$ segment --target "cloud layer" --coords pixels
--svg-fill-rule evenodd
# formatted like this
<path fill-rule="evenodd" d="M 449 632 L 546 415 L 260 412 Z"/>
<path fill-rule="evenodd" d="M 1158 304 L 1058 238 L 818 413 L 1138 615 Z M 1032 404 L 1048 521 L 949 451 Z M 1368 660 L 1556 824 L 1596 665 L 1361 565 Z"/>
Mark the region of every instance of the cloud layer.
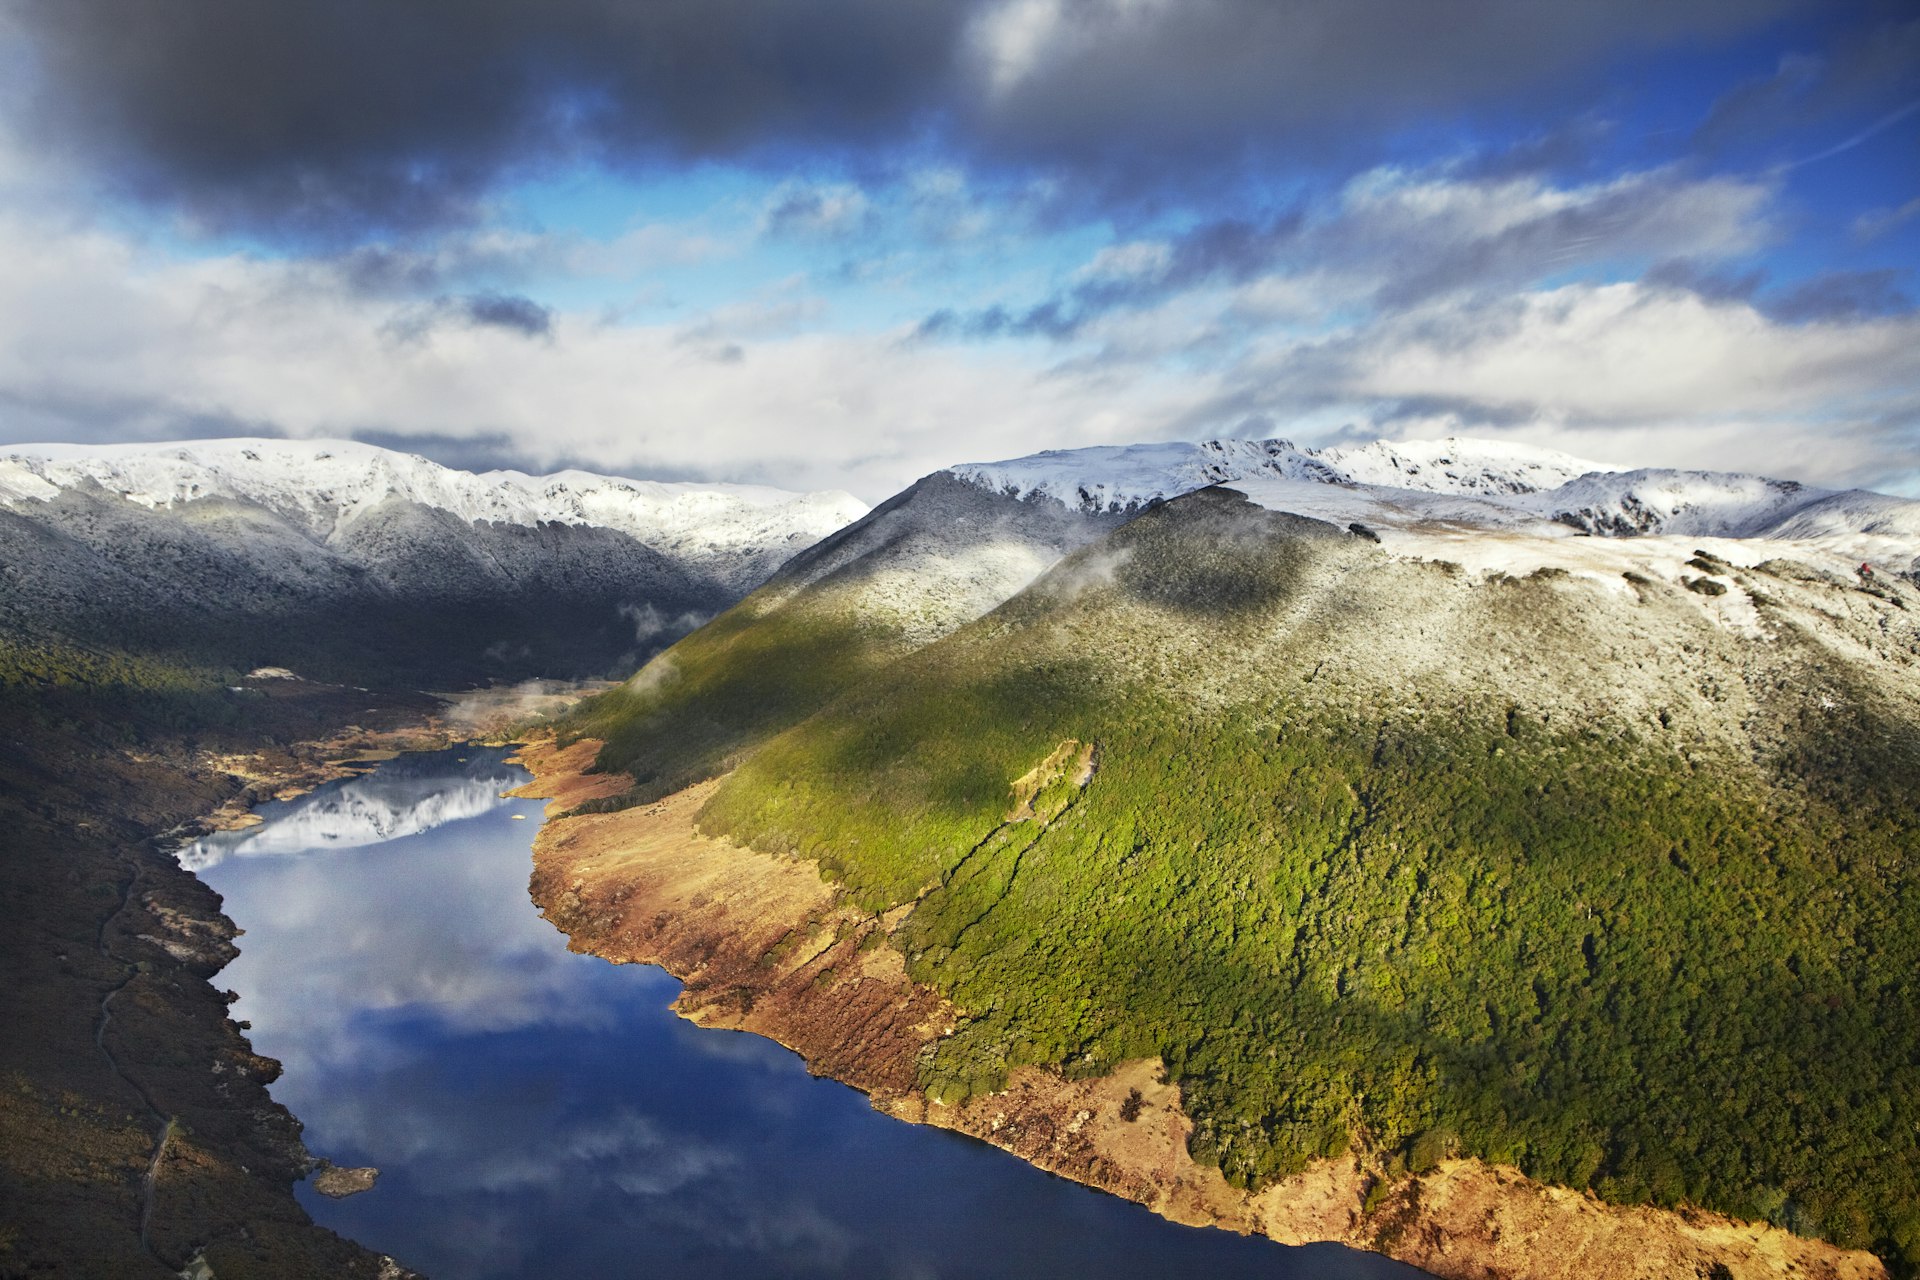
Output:
<path fill-rule="evenodd" d="M 0 20 L 0 440 L 125 440 L 236 433 L 353 436 L 471 466 L 561 467 L 852 489 L 873 501 L 937 466 L 1055 447 L 1204 435 L 1512 435 L 1612 462 L 1740 467 L 1826 482 L 1920 489 L 1920 218 L 1909 163 L 1920 128 L 1920 22 L 1874 0 L 1626 0 L 1607 6 L 1468 0 L 1433 9 L 1385 0 L 657 0 L 412 0 L 400 6 L 337 0 L 15 0 Z"/>
<path fill-rule="evenodd" d="M 1608 58 L 1686 38 L 1716 38 L 1752 29 L 1795 7 L 1793 0 L 1624 0 L 1608 6 L 1541 5 L 1530 0 L 1472 0 L 1432 9 L 1385 0 L 1320 0 L 1277 7 L 1263 0 L 787 0 L 674 0 L 630 6 L 598 0 L 417 0 L 396 6 L 293 0 L 264 5 L 238 0 L 20 0 L 22 110 L 39 144 L 87 158 L 121 190 L 183 210 L 207 225 L 336 238 L 468 220 L 497 183 L 580 164 L 639 170 L 693 159 L 755 157 L 770 165 L 810 147 L 854 156 L 935 136 L 977 165 L 1045 165 L 1076 173 L 1079 189 L 1112 192 L 1160 186 L 1170 177 L 1290 156 L 1417 114 L 1495 105 L 1511 94 L 1590 85 Z"/>
<path fill-rule="evenodd" d="M 605 469 L 854 488 L 872 500 L 946 463 L 1082 444 L 1186 435 L 1522 433 L 1601 460 L 1781 470 L 1832 483 L 1894 483 L 1920 463 L 1920 316 L 1887 300 L 1885 280 L 1841 278 L 1778 295 L 1668 266 L 1636 281 L 1552 283 L 1567 262 L 1628 257 L 1668 264 L 1736 250 L 1767 236 L 1765 187 L 1648 173 L 1585 189 L 1383 172 L 1361 176 L 1326 207 L 1228 231 L 1210 223 L 1184 239 L 1103 248 L 1035 310 L 1053 315 L 1020 342 L 934 342 L 942 323 L 988 331 L 994 311 L 894 328 L 837 330 L 813 321 L 821 301 L 806 292 L 650 324 L 496 294 L 446 295 L 426 303 L 359 285 L 354 258 L 320 265 L 237 255 L 183 262 L 105 233 L 0 223 L 0 386 L 16 438 L 159 438 L 245 430 L 369 438 L 484 462 L 548 468 L 584 458 Z M 1394 270 L 1393 247 L 1411 234 L 1432 247 L 1416 275 Z"/>

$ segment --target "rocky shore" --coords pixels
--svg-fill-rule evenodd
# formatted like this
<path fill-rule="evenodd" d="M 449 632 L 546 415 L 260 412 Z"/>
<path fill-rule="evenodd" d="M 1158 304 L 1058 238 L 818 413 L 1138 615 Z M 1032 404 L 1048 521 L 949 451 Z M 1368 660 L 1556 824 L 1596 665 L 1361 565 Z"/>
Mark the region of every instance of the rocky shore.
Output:
<path fill-rule="evenodd" d="M 0 821 L 6 832 L 0 903 L 8 927 L 0 933 L 0 1023 L 9 1029 L 0 1052 L 0 1275 L 284 1277 L 396 1277 L 408 1274 L 398 1264 L 313 1224 L 291 1191 L 321 1163 L 303 1147 L 300 1123 L 268 1095 L 280 1064 L 255 1053 L 214 979 L 235 953 L 237 930 L 212 890 L 176 863 L 170 849 L 193 834 L 252 822 L 251 807 L 366 768 L 402 750 L 429 749 L 476 737 L 540 706 L 515 692 L 489 690 L 451 700 L 299 682 L 261 681 L 256 708 L 246 727 L 195 743 L 122 743 L 69 725 L 10 726 L 0 754 Z M 550 701 L 573 697 L 567 690 L 540 695 Z"/>
<path fill-rule="evenodd" d="M 179 744 L 118 745 L 74 729 L 21 726 L 0 756 L 0 818 L 9 834 L 0 900 L 9 927 L 0 936 L 0 959 L 10 980 L 0 988 L 0 1019 L 9 1029 L 0 1077 L 0 1275 L 175 1276 L 186 1270 L 221 1276 L 393 1276 L 395 1264 L 312 1224 L 290 1190 L 312 1167 L 297 1121 L 267 1093 L 279 1064 L 254 1053 L 242 1029 L 228 1017 L 229 997 L 211 981 L 235 953 L 236 926 L 221 913 L 219 896 L 175 863 L 165 834 L 201 829 L 204 814 L 235 822 L 251 802 L 335 775 L 342 745 L 422 721 L 438 703 L 420 696 L 387 697 L 310 686 L 278 699 L 266 726 L 331 727 L 327 742 L 302 748 L 264 747 L 229 755 Z"/>
<path fill-rule="evenodd" d="M 1254 1194 L 1238 1190 L 1187 1154 L 1188 1120 L 1156 1061 L 1133 1062 L 1105 1077 L 1078 1081 L 1029 1067 L 1015 1073 L 1005 1092 L 948 1108 L 930 1103 L 916 1083 L 920 1052 L 951 1028 L 955 1011 L 934 992 L 909 980 L 899 953 L 885 941 L 908 909 L 875 918 L 846 903 L 810 862 L 768 855 L 700 834 L 695 819 L 714 783 L 701 784 L 648 806 L 612 813 L 564 816 L 584 802 L 623 791 L 627 778 L 587 772 L 599 744 L 584 740 L 565 749 L 538 742 L 519 756 L 537 778 L 519 794 L 549 799 L 549 820 L 534 845 L 533 900 L 579 952 L 662 966 L 685 984 L 676 1010 L 696 1023 L 748 1030 L 800 1052 L 813 1071 L 864 1090 L 876 1108 L 905 1120 L 963 1131 L 1062 1176 L 1135 1200 L 1176 1221 L 1262 1234 L 1282 1242 L 1334 1241 L 1383 1253 L 1450 1280 L 1587 1280 L 1591 1277 L 1645 1278 L 1883 1280 L 1888 1273 L 1877 1257 L 1709 1213 L 1606 1205 L 1588 1194 L 1537 1184 L 1513 1169 L 1454 1159 L 1418 1175 L 1392 1172 L 1384 1158 L 1363 1153 L 1326 1161 Z"/>

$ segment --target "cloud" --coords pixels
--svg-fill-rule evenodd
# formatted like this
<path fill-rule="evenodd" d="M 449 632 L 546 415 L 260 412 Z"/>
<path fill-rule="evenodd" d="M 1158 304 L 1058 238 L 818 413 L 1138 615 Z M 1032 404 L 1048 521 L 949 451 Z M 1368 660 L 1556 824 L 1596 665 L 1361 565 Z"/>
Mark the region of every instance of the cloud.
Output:
<path fill-rule="evenodd" d="M 552 311 L 524 296 L 487 292 L 454 300 L 457 308 L 471 324 L 495 327 L 517 332 L 525 336 L 549 336 L 552 326 Z"/>
<path fill-rule="evenodd" d="M 1904 273 L 1890 268 L 1865 271 L 1840 271 L 1824 273 L 1807 280 L 1765 303 L 1766 312 L 1774 318 L 1793 324 L 1817 321 L 1854 320 L 1896 315 L 1914 310 L 1913 300 L 1898 287 Z"/>
<path fill-rule="evenodd" d="M 711 615 L 694 611 L 687 611 L 670 618 L 663 614 L 651 601 L 638 604 L 622 604 L 618 610 L 619 615 L 627 619 L 634 627 L 636 644 L 647 645 L 663 640 L 670 642 L 689 633 L 706 622 Z"/>
<path fill-rule="evenodd" d="M 1916 197 L 1897 207 L 1872 209 L 1856 218 L 1853 228 L 1855 239 L 1863 243 L 1876 239 L 1920 216 L 1920 197 Z"/>
<path fill-rule="evenodd" d="M 977 8 L 969 28 L 968 61 L 979 98 L 977 128 L 991 143 L 1013 153 L 1139 178 L 1142 165 L 1174 163 L 1187 172 L 1196 158 L 1231 165 L 1278 139 L 1296 154 L 1346 145 L 1364 127 L 1491 102 L 1517 90 L 1551 93 L 1606 56 L 1686 37 L 1719 37 L 1769 21 L 1789 5 L 1708 2 L 1676 5 L 1632 2 L 1598 8 L 1491 0 L 1413 11 L 1391 0 L 1357 0 L 1281 6 L 1255 0 L 1174 3 L 1169 0 L 1000 0 Z"/>
<path fill-rule="evenodd" d="M 344 242 L 468 222 L 496 184 L 585 164 L 626 171 L 701 159 L 755 159 L 790 170 L 794 150 L 908 153 L 931 138 L 971 169 L 1052 168 L 1078 175 L 1076 194 L 1173 185 L 1201 169 L 1232 177 L 1246 161 L 1351 144 L 1353 127 L 1495 104 L 1516 93 L 1573 93 L 1579 69 L 1631 50 L 1748 32 L 1793 6 L 1789 0 L 1627 0 L 1608 6 L 1541 5 L 1530 0 L 1478 0 L 1410 14 L 1397 0 L 1323 0 L 1278 7 L 1261 0 L 823 0 L 808 4 L 740 0 L 614 6 L 599 0 L 414 0 L 366 23 L 359 8 L 316 0 L 238 6 L 230 0 L 19 0 L 12 23 L 24 70 L 14 96 L 41 152 L 76 158 L 118 190 L 182 211 L 202 226 Z"/>
<path fill-rule="evenodd" d="M 923 319 L 916 333 L 922 339 L 1085 338 L 1138 346 L 1101 319 L 1165 306 L 1194 291 L 1228 289 L 1217 309 L 1223 332 L 1268 318 L 1302 319 L 1357 307 L 1398 310 L 1456 292 L 1494 294 L 1597 265 L 1654 262 L 1667 274 L 1700 271 L 1691 260 L 1718 261 L 1751 252 L 1771 238 L 1767 212 L 1776 190 L 1771 182 L 1720 177 L 1690 178 L 1668 168 L 1630 173 L 1602 183 L 1559 187 L 1537 176 L 1486 176 L 1445 165 L 1418 172 L 1390 166 L 1358 174 L 1328 200 L 1261 218 L 1206 221 L 1166 240 L 1128 242 L 1100 249 L 1059 293 L 1024 307 L 995 304 L 969 311 L 942 309 Z M 1207 325 L 1182 306 L 1168 327 L 1184 349 L 1208 346 Z M 1150 337 L 1136 322 L 1130 338 Z"/>
<path fill-rule="evenodd" d="M 832 239 L 851 235 L 869 224 L 872 213 L 870 202 L 858 187 L 845 184 L 818 185 L 786 183 L 774 192 L 763 220 L 763 230 L 770 236 L 807 239 Z"/>
<path fill-rule="evenodd" d="M 1822 52 L 1791 51 L 1781 56 L 1772 74 L 1749 79 L 1720 96 L 1693 134 L 1693 146 L 1705 155 L 1718 156 L 1744 146 L 1772 152 L 1777 159 L 1801 165 L 1842 152 L 1912 113 L 1920 86 L 1920 19 L 1846 27 Z M 1852 118 L 1865 127 L 1834 137 L 1812 154 L 1802 154 L 1813 129 L 1831 130 Z"/>
<path fill-rule="evenodd" d="M 598 0 L 423 0 L 383 11 L 379 22 L 328 0 L 287 0 L 267 6 L 192 0 L 162 10 L 135 0 L 22 0 L 16 21 L 34 56 L 33 113 L 43 145 L 83 153 L 121 189 L 178 207 L 209 226 L 258 228 L 325 239 L 464 222 L 494 182 L 586 162 L 618 167 L 739 153 L 764 144 L 859 141 L 888 133 L 942 80 L 963 11 L 958 3 L 895 4 L 892 0 L 829 0 L 807 5 L 714 0 L 701 4 L 608 5 Z"/>
<path fill-rule="evenodd" d="M 1827 483 L 1888 483 L 1920 462 L 1920 315 L 1846 316 L 1789 324 L 1742 300 L 1714 300 L 1668 284 L 1570 285 L 1500 298 L 1439 302 L 1330 337 L 1273 341 L 1234 371 L 1227 393 L 1198 416 L 1263 413 L 1283 421 L 1343 416 L 1355 437 L 1506 433 L 1586 456 L 1644 465 L 1690 465 L 1753 470 Z"/>
<path fill-rule="evenodd" d="M 1199 234 L 1124 241 L 1067 276 L 1058 297 L 1071 304 L 1085 287 L 1131 300 L 1077 321 L 1087 350 L 913 340 L 913 325 L 868 331 L 820 324 L 801 281 L 682 323 L 613 320 L 592 308 L 549 307 L 544 336 L 479 322 L 454 305 L 406 342 L 394 334 L 423 304 L 346 284 L 332 266 L 239 254 L 183 261 L 112 232 L 0 217 L 0 438 L 99 440 L 243 433 L 358 437 L 464 464 L 539 470 L 583 463 L 615 473 L 852 489 L 875 501 L 939 466 L 1054 447 L 1238 433 L 1289 434 L 1309 443 L 1350 427 L 1375 434 L 1525 432 L 1576 452 L 1652 465 L 1700 457 L 1700 441 L 1723 440 L 1744 466 L 1870 484 L 1920 469 L 1920 419 L 1901 406 L 1920 400 L 1920 320 L 1901 308 L 1898 279 L 1869 272 L 1775 290 L 1714 253 L 1716 244 L 1763 238 L 1766 204 L 1741 183 L 1695 190 L 1676 176 L 1571 188 L 1424 174 L 1373 180 L 1362 200 L 1342 195 L 1252 256 L 1198 248 L 1248 240 Z M 1638 210 L 1607 221 L 1588 252 L 1603 259 L 1636 251 L 1660 263 L 1643 282 L 1562 284 L 1532 277 L 1523 229 L 1581 206 Z M 1458 286 L 1386 307 L 1377 300 L 1395 276 L 1393 225 L 1437 228 L 1428 269 L 1450 255 L 1484 262 L 1497 288 L 1463 272 Z M 1718 220 L 1682 228 L 1659 209 L 1715 208 Z M 1284 224 L 1270 218 L 1246 224 L 1268 234 Z M 1305 241 L 1318 241 L 1309 261 L 1291 257 Z M 1843 434 L 1848 447 L 1815 447 Z"/>
<path fill-rule="evenodd" d="M 437 298 L 427 303 L 401 308 L 383 327 L 383 333 L 399 343 L 421 343 L 438 330 L 450 325 L 481 329 L 496 329 L 525 338 L 547 338 L 551 336 L 553 317 L 551 310 L 524 296 L 488 291 L 469 295 Z"/>

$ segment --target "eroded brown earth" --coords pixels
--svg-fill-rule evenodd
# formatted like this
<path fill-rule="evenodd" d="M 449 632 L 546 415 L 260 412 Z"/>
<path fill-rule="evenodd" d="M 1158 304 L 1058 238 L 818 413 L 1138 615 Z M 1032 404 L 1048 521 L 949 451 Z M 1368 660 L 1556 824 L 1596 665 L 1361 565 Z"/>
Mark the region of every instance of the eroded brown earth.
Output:
<path fill-rule="evenodd" d="M 915 1082 L 921 1048 L 951 1028 L 954 1011 L 938 994 L 909 980 L 900 955 L 885 939 L 909 909 L 877 918 L 855 909 L 807 862 L 762 853 L 699 834 L 694 819 L 715 784 L 706 783 L 647 806 L 614 813 L 563 816 L 585 801 L 625 790 L 627 778 L 587 773 L 599 745 L 588 740 L 563 749 L 542 742 L 520 753 L 536 780 L 520 794 L 549 799 L 549 821 L 536 840 L 532 895 L 547 917 L 570 936 L 570 947 L 621 962 L 657 963 L 684 982 L 676 1010 L 696 1023 L 755 1031 L 800 1052 L 813 1071 L 861 1088 L 889 1115 L 970 1133 L 1045 1169 L 1132 1199 L 1176 1221 L 1264 1234 L 1286 1243 L 1334 1241 L 1387 1254 L 1444 1277 L 1478 1280 L 1664 1280 L 1675 1277 L 1885 1280 L 1878 1258 L 1712 1214 L 1609 1206 L 1584 1193 L 1543 1186 L 1512 1169 L 1452 1160 L 1423 1175 L 1383 1179 L 1383 1162 L 1363 1155 L 1327 1161 L 1255 1194 L 1241 1192 L 1187 1154 L 1190 1123 L 1156 1062 L 1130 1062 L 1105 1078 L 1075 1081 L 1031 1067 L 1015 1072 L 1004 1092 L 949 1108 L 930 1103 Z"/>

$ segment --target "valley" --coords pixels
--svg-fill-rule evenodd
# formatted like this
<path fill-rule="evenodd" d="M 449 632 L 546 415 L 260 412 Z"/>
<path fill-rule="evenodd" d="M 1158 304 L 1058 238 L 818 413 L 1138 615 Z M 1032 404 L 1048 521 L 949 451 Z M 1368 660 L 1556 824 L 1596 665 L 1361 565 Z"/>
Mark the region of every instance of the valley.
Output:
<path fill-rule="evenodd" d="M 968 1018 L 933 988 L 910 977 L 897 948 L 907 928 L 907 907 L 875 916 L 803 860 L 763 853 L 702 833 L 697 821 L 716 784 L 709 782 L 640 808 L 565 817 L 620 781 L 587 771 L 598 744 L 586 739 L 564 749 L 538 744 L 519 753 L 536 778 L 518 794 L 549 798 L 550 820 L 535 843 L 534 901 L 577 949 L 622 963 L 659 964 L 684 982 L 675 1011 L 702 1026 L 744 1029 L 802 1053 L 812 1070 L 856 1086 L 886 1115 L 971 1135 L 1054 1173 L 1148 1206 L 1173 1221 L 1259 1235 L 1287 1244 L 1334 1242 L 1385 1254 L 1442 1277 L 1714 1276 L 1868 1278 L 1887 1274 L 1878 1259 L 1718 1215 L 1617 1207 L 1528 1179 L 1512 1167 L 1447 1156 L 1411 1171 L 1396 1153 L 1371 1148 L 1326 1159 L 1257 1189 L 1235 1185 L 1191 1153 L 1194 1123 L 1162 1060 L 1119 1060 L 1094 1075 L 1031 1065 L 1014 1068 L 992 1090 L 962 1099 L 932 1099 L 922 1086 L 923 1066 Z"/>
<path fill-rule="evenodd" d="M 1920 1256 L 1916 852 L 1920 838 L 1920 503 L 1712 473 L 1603 470 L 1561 455 L 1456 441 L 1316 451 L 1245 441 L 1093 450 L 946 469 L 827 529 L 817 501 L 755 495 L 752 534 L 637 534 L 603 503 L 656 501 L 633 481 L 448 478 L 373 456 L 317 494 L 182 445 L 136 463 L 29 460 L 0 511 L 14 572 L 1 691 L 16 729 L 7 813 L 23 836 L 7 880 L 19 1023 L 45 1032 L 9 1064 L 6 1266 L 26 1274 L 82 1231 L 127 1275 L 208 1259 L 216 1274 L 391 1274 L 397 1266 L 311 1225 L 287 1191 L 310 1167 L 296 1125 L 266 1092 L 279 1066 L 255 1055 L 209 980 L 233 950 L 217 901 L 169 852 L 184 831 L 245 826 L 251 802 L 410 750 L 512 728 L 551 815 L 534 848 L 533 898 L 578 951 L 660 965 L 684 980 L 683 1014 L 778 1039 L 894 1117 L 958 1130 L 1179 1221 L 1374 1250 L 1444 1276 L 1905 1276 Z M 624 678 L 538 728 L 568 688 L 506 683 L 449 701 L 411 690 L 537 676 Z M 395 813 L 326 812 L 330 842 L 399 839 Z M 529 491 L 580 521 L 514 524 Z M 416 811 L 431 826 L 464 813 L 453 791 Z M 56 555 L 88 585 L 61 596 Z"/>

